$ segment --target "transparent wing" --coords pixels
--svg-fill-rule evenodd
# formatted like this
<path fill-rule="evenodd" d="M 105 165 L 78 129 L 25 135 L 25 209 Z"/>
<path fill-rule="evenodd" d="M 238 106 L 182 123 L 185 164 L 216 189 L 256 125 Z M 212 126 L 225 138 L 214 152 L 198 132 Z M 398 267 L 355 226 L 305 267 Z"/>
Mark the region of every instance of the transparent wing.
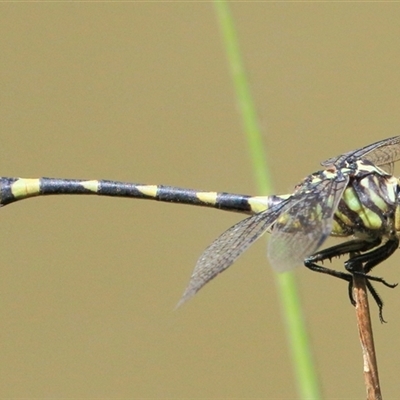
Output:
<path fill-rule="evenodd" d="M 392 163 L 384 164 L 380 164 L 379 167 L 384 170 L 384 171 L 390 175 L 393 175 L 394 171 L 394 162 L 390 162 Z"/>
<path fill-rule="evenodd" d="M 340 178 L 325 179 L 305 182 L 293 195 L 302 199 L 279 217 L 274 224 L 271 237 L 268 244 L 268 256 L 272 266 L 276 270 L 280 272 L 286 271 L 298 265 L 303 264 L 305 258 L 315 252 L 323 243 L 330 234 L 332 228 L 333 216 L 338 206 L 339 202 L 348 183 L 349 177 L 343 176 Z"/>
<path fill-rule="evenodd" d="M 177 306 L 179 306 L 189 299 L 207 283 L 217 275 L 227 269 L 245 250 L 268 230 L 282 212 L 295 205 L 297 201 L 293 201 L 290 197 L 267 210 L 249 217 L 239 222 L 227 230 L 212 243 L 203 253 L 199 259 L 191 276 L 189 284 Z"/>
<path fill-rule="evenodd" d="M 350 158 L 358 159 L 363 158 L 368 160 L 378 166 L 389 166 L 390 170 L 392 164 L 400 159 L 400 136 L 395 136 L 366 146 L 360 149 L 351 151 L 336 157 L 331 158 L 321 163 L 321 165 L 326 167 L 335 164 L 340 163 Z"/>

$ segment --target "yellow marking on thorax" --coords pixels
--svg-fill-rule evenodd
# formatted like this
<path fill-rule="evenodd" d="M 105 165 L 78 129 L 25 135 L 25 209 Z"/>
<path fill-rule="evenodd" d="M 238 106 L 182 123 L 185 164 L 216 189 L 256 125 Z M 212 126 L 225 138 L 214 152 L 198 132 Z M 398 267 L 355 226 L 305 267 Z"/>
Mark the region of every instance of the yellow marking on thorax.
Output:
<path fill-rule="evenodd" d="M 156 198 L 158 190 L 158 186 L 156 185 L 138 185 L 136 188 L 144 195 L 152 197 Z"/>
<path fill-rule="evenodd" d="M 87 181 L 81 182 L 81 185 L 86 189 L 91 191 L 95 193 L 97 193 L 99 188 L 99 181 L 97 180 L 89 180 L 91 181 Z"/>
<path fill-rule="evenodd" d="M 389 178 L 388 177 L 387 181 L 392 190 L 388 190 L 388 194 L 389 200 L 393 205 L 396 201 L 396 191 L 398 183 L 398 179 L 393 176 Z"/>
<path fill-rule="evenodd" d="M 400 206 L 399 203 L 396 207 L 395 212 L 395 216 L 394 221 L 395 229 L 398 233 L 400 230 Z"/>
<path fill-rule="evenodd" d="M 382 226 L 382 220 L 379 215 L 378 215 L 367 207 L 363 205 L 360 201 L 353 188 L 349 187 L 344 191 L 343 199 L 350 210 L 356 212 L 362 221 L 365 227 L 371 229 L 380 229 Z"/>
<path fill-rule="evenodd" d="M 196 195 L 196 196 L 200 201 L 204 203 L 213 205 L 216 204 L 217 200 L 217 192 L 198 192 Z"/>
<path fill-rule="evenodd" d="M 327 179 L 333 179 L 337 177 L 337 175 L 336 171 L 331 171 L 328 169 L 326 169 L 323 173 Z M 314 180 L 317 182 L 321 181 L 321 178 L 318 177 Z"/>
<path fill-rule="evenodd" d="M 35 196 L 40 194 L 40 179 L 26 179 L 20 178 L 22 179 L 19 179 L 11 185 L 11 191 L 14 197 L 17 198 L 25 198 Z"/>
<path fill-rule="evenodd" d="M 346 225 L 350 227 L 353 227 L 354 225 L 354 223 L 350 218 L 340 211 L 340 209 L 337 209 L 335 213 L 335 216 L 340 220 Z M 341 230 L 342 230 L 341 226 L 340 229 Z"/>
<path fill-rule="evenodd" d="M 373 173 L 377 173 L 382 176 L 388 176 L 389 174 L 382 169 L 377 166 L 378 165 L 372 164 L 368 164 L 366 163 L 362 160 L 358 160 L 356 163 L 359 171 L 361 171 Z"/>
<path fill-rule="evenodd" d="M 360 182 L 362 185 L 368 192 L 367 194 L 373 203 L 380 209 L 384 212 L 388 210 L 388 206 L 387 201 L 391 201 L 391 203 L 394 203 L 395 193 L 395 188 L 393 185 L 393 181 L 391 181 L 382 177 L 373 176 L 366 179 L 364 179 Z M 386 187 L 386 194 L 388 195 L 388 199 L 383 198 L 383 193 L 380 187 L 382 183 L 379 179 L 385 179 L 384 183 Z M 378 191 L 378 192 L 373 188 L 372 183 L 374 183 Z"/>
<path fill-rule="evenodd" d="M 338 222 L 334 219 L 332 222 L 332 227 L 330 235 L 336 237 L 345 237 L 349 236 L 349 233 L 346 232 Z"/>

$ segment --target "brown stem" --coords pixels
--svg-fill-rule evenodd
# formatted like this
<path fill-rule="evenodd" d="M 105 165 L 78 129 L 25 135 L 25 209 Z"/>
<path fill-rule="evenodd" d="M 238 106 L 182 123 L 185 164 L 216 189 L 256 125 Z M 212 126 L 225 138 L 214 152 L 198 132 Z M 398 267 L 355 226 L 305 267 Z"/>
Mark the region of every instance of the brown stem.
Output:
<path fill-rule="evenodd" d="M 353 291 L 354 299 L 356 302 L 356 313 L 359 336 L 363 354 L 364 376 L 367 394 L 367 400 L 378 400 L 382 399 L 380 387 L 375 349 L 374 344 L 372 327 L 370 315 L 368 299 L 367 295 L 366 278 L 357 274 L 353 274 Z"/>

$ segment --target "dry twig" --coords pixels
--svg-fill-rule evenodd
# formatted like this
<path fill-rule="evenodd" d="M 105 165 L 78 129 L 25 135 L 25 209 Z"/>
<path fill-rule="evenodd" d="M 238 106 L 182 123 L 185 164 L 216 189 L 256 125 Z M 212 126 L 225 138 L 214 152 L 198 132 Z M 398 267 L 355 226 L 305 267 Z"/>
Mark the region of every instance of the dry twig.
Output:
<path fill-rule="evenodd" d="M 380 387 L 375 349 L 374 344 L 372 327 L 370 315 L 368 299 L 367 294 L 366 279 L 363 275 L 353 274 L 353 294 L 356 305 L 356 315 L 359 334 L 363 355 L 364 377 L 367 394 L 367 400 L 381 400 L 382 398 Z"/>

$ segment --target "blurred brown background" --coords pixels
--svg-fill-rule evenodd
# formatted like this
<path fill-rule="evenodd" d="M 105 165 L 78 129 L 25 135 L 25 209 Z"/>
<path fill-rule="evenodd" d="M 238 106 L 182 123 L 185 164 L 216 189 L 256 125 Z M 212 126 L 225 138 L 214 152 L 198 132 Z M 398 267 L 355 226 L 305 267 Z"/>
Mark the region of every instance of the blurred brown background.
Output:
<path fill-rule="evenodd" d="M 242 217 L 214 210 L 142 201 L 77 196 L 38 198 L 12 205 L 1 210 L 0 335 L 0 397 L 220 398 L 296 398 L 296 391 L 271 269 L 266 258 L 265 242 L 260 241 L 231 268 L 182 308 L 173 312 L 199 255 L 213 239 Z M 3 3 L 0 7 L 0 117 L 0 168 L 3 176 L 39 177 L 106 178 L 153 184 L 161 183 L 199 189 L 255 194 L 249 158 L 214 10 L 211 3 Z M 287 192 L 326 158 L 400 133 L 400 8 L 398 4 L 361 3 L 233 3 L 231 8 L 236 21 L 241 46 L 257 106 L 277 192 Z M 302 298 L 326 398 L 364 398 L 362 362 L 354 316 L 344 283 L 300 268 L 296 271 L 302 291 Z M 378 288 L 386 303 L 385 316 L 389 324 L 379 324 L 376 307 L 372 306 L 383 394 L 396 399 L 400 390 L 399 372 L 400 291 Z M 377 274 L 395 282 L 400 280 L 400 252 L 378 269 Z"/>

